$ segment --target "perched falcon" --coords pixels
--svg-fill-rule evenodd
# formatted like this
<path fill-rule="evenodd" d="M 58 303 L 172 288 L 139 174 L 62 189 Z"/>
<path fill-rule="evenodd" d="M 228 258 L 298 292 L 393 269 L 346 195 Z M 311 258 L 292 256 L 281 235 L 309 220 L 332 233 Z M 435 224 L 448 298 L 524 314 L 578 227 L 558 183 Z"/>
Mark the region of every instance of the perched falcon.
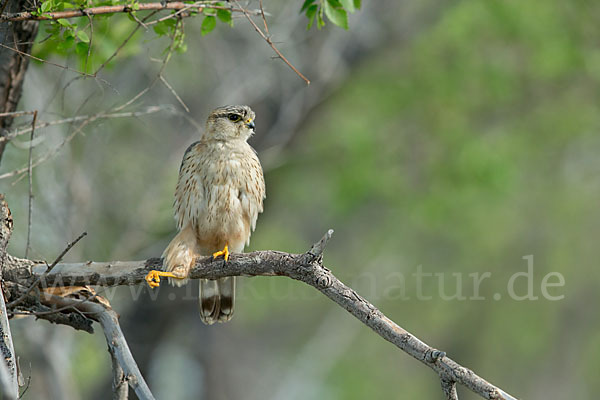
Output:
<path fill-rule="evenodd" d="M 187 283 L 189 272 L 197 257 L 211 255 L 215 258 L 222 255 L 226 263 L 230 252 L 240 253 L 248 243 L 259 213 L 263 212 L 263 201 L 265 197 L 265 185 L 262 168 L 255 151 L 246 141 L 254 134 L 254 123 L 255 113 L 247 106 L 223 106 L 212 111 L 207 120 L 205 132 L 201 139 L 188 147 L 183 158 L 176 187 L 174 207 L 179 232 L 170 243 L 163 254 L 163 271 L 151 271 L 145 278 L 151 287 L 158 287 L 161 276 L 168 277 L 171 284 L 181 286 Z M 200 316 L 204 323 L 225 322 L 232 317 L 234 309 L 235 287 L 235 276 L 215 280 L 201 279 L 199 287 Z"/>

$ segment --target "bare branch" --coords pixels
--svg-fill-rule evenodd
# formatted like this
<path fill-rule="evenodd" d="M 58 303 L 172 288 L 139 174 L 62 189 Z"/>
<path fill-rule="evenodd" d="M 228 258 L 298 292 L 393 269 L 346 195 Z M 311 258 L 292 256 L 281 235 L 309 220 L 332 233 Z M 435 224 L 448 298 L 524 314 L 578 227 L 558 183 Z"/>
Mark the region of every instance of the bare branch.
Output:
<path fill-rule="evenodd" d="M 122 369 L 116 356 L 112 351 L 111 353 L 111 348 L 109 346 L 109 351 L 111 356 L 111 360 L 113 373 L 112 385 L 113 395 L 113 400 L 128 400 L 128 387 L 126 378 L 123 369 Z"/>
<path fill-rule="evenodd" d="M 18 387 L 16 358 L 15 355 L 5 302 L 4 299 L 4 295 L 0 292 L 0 350 L 2 357 L 0 360 L 0 391 L 2 399 L 16 400 L 18 396 Z"/>
<path fill-rule="evenodd" d="M 13 223 L 10 211 L 3 195 L 0 193 L 0 353 L 1 357 L 0 362 L 0 392 L 3 398 L 12 400 L 18 397 L 18 375 L 16 359 L 4 296 L 4 289 L 2 272 L 8 258 L 6 250 L 10 237 L 12 233 Z"/>
<path fill-rule="evenodd" d="M 110 354 L 116 359 L 124 374 L 124 378 L 134 390 L 140 400 L 155 400 L 137 365 L 129 348 L 119 324 L 117 312 L 101 304 L 89 301 L 83 302 L 79 302 L 75 299 L 51 295 L 43 293 L 41 298 L 43 303 L 50 306 L 56 306 L 61 307 L 70 306 L 78 310 L 101 324 L 108 346 Z"/>
<path fill-rule="evenodd" d="M 174 112 L 172 105 L 162 105 L 160 106 L 151 106 L 139 111 L 131 112 L 112 112 L 93 115 L 83 115 L 46 122 L 42 122 L 35 125 L 35 129 L 45 128 L 51 126 L 70 123 L 93 118 L 97 120 L 98 119 L 126 118 L 135 117 L 151 114 L 161 111 L 169 111 Z M 18 127 L 6 136 L 0 137 L 0 142 L 9 141 L 16 137 L 23 135 L 32 131 L 33 127 L 29 123 L 28 127 L 23 127 L 24 129 L 20 130 L 22 127 Z"/>
<path fill-rule="evenodd" d="M 307 252 L 302 254 L 293 254 L 276 251 L 259 251 L 241 254 L 232 254 L 227 263 L 208 257 L 199 259 L 189 275 L 191 279 L 205 278 L 214 279 L 230 276 L 285 276 L 301 281 L 314 287 L 354 316 L 382 337 L 413 357 L 431 368 L 445 381 L 459 383 L 486 399 L 514 399 L 514 398 L 449 358 L 444 353 L 429 346 L 396 324 L 383 314 L 374 306 L 336 278 L 322 263 L 322 250 L 333 232 L 329 232 Z M 40 281 L 42 286 L 72 286 L 95 285 L 105 286 L 124 285 L 133 285 L 145 282 L 145 276 L 150 270 L 162 268 L 162 260 L 157 258 L 140 261 L 92 262 L 59 264 Z M 30 274 L 28 280 L 39 278 L 45 271 L 45 266 L 23 259 L 19 273 L 9 268 L 5 272 L 7 279 L 13 279 L 17 276 L 21 276 L 21 283 L 26 271 Z M 22 266 L 28 264 L 28 269 Z"/>

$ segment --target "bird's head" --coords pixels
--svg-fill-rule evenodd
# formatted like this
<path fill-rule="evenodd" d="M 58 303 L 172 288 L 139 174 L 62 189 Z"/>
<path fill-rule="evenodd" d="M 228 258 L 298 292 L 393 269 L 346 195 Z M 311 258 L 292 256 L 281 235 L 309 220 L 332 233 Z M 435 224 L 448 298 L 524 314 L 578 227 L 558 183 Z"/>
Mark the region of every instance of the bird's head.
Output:
<path fill-rule="evenodd" d="M 246 140 L 254 134 L 255 124 L 254 122 L 255 114 L 248 106 L 241 105 L 235 106 L 224 106 L 216 109 L 211 112 L 207 120 L 205 138 L 211 138 L 221 140 L 241 139 Z"/>

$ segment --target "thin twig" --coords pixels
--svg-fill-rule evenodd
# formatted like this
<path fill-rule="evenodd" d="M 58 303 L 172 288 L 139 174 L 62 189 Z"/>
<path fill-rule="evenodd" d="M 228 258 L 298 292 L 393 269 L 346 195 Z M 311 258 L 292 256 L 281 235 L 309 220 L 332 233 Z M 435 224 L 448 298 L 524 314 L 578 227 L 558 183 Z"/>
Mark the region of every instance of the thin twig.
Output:
<path fill-rule="evenodd" d="M 131 18 L 133 19 L 147 31 L 148 31 L 148 25 L 146 24 L 141 20 L 137 17 L 136 13 L 132 11 L 128 13 Z"/>
<path fill-rule="evenodd" d="M 90 31 L 90 36 L 89 40 L 88 49 L 86 56 L 84 67 L 84 72 L 86 72 L 87 74 L 88 68 L 88 63 L 90 58 L 93 41 L 94 35 L 93 22 L 93 18 L 91 15 L 87 14 L 86 15 L 89 21 Z"/>
<path fill-rule="evenodd" d="M 13 48 L 2 43 L 0 43 L 0 46 L 7 49 L 15 52 L 19 54 L 35 60 L 44 63 L 58 67 L 84 76 L 91 77 L 98 79 L 108 84 L 105 80 L 98 78 L 93 75 L 71 68 L 67 66 L 51 62 L 32 55 L 17 49 L 18 48 Z"/>
<path fill-rule="evenodd" d="M 83 115 L 46 122 L 42 122 L 36 125 L 35 129 L 40 129 L 52 126 L 75 122 L 91 118 L 100 119 L 122 118 L 137 117 L 163 111 L 174 111 L 172 105 L 161 105 L 159 106 L 150 106 L 140 111 L 126 112 L 113 112 L 90 115 Z M 31 132 L 32 128 L 30 125 L 26 125 L 30 127 L 20 130 L 23 126 L 15 128 L 15 130 L 4 137 L 0 137 L 0 142 L 9 141 L 24 134 Z"/>
<path fill-rule="evenodd" d="M 25 115 L 30 115 L 34 113 L 33 111 L 17 111 L 13 112 L 6 112 L 0 113 L 0 117 L 4 117 L 8 116 L 13 117 L 17 117 Z"/>
<path fill-rule="evenodd" d="M 272 41 L 270 37 L 265 34 L 252 19 L 248 10 L 242 8 L 237 0 L 235 0 L 236 5 L 241 8 L 244 14 L 250 23 L 261 37 L 267 42 L 280 59 L 288 65 L 300 78 L 304 80 L 307 85 L 309 85 L 310 81 L 288 61 L 286 57 L 279 51 Z M 263 14 L 263 20 L 266 26 L 266 21 Z"/>
<path fill-rule="evenodd" d="M 28 163 L 28 181 L 29 185 L 28 208 L 28 226 L 26 244 L 25 254 L 25 258 L 28 258 L 28 255 L 30 247 L 31 230 L 32 222 L 32 213 L 33 191 L 32 161 L 33 143 L 38 112 L 36 109 L 34 112 L 31 126 L 32 126 L 30 138 L 29 148 Z"/>
<path fill-rule="evenodd" d="M 262 0 L 259 0 L 259 5 L 260 11 L 264 26 L 266 37 L 270 36 L 269 31 L 268 25 L 266 21 Z"/>
<path fill-rule="evenodd" d="M 39 284 L 44 277 L 50 273 L 53 269 L 71 249 L 74 245 L 78 243 L 81 239 L 87 235 L 87 232 L 83 232 L 83 233 L 73 241 L 66 246 L 66 247 L 59 255 L 43 274 L 39 276 L 21 296 L 12 302 L 8 303 L 7 307 L 11 308 L 17 305 L 28 296 L 31 291 Z"/>
<path fill-rule="evenodd" d="M 177 100 L 184 109 L 185 109 L 189 114 L 190 110 L 188 107 L 176 92 L 172 87 L 166 80 L 162 74 L 159 76 L 161 81 L 169 90 L 172 94 Z"/>

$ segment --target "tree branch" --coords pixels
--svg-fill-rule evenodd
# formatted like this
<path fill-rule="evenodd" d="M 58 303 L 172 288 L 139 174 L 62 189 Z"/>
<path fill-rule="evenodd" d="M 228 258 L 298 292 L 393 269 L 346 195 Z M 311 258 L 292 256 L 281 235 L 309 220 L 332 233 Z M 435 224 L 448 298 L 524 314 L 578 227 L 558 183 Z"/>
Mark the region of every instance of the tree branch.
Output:
<path fill-rule="evenodd" d="M 295 254 L 272 250 L 230 255 L 228 262 L 208 256 L 197 260 L 190 273 L 190 278 L 195 279 L 203 278 L 214 279 L 231 276 L 286 276 L 312 286 L 353 315 L 379 335 L 413 357 L 434 370 L 440 376 L 443 391 L 448 399 L 457 399 L 455 383 L 459 383 L 486 399 L 502 399 L 511 400 L 515 398 L 449 358 L 446 353 L 432 348 L 389 319 L 373 305 L 339 280 L 324 266 L 322 254 L 334 231 L 330 230 L 305 253 Z M 140 261 L 91 262 L 79 263 L 56 263 L 52 269 L 48 269 L 45 263 L 36 262 L 11 256 L 4 251 L 12 230 L 12 218 L 4 197 L 0 194 L 0 253 L 2 260 L 2 272 L 10 297 L 19 299 L 34 283 L 43 287 L 136 285 L 145 282 L 145 276 L 153 269 L 162 269 L 162 259 L 156 258 Z M 130 351 L 118 323 L 118 316 L 110 307 L 93 301 L 95 296 L 82 301 L 41 292 L 39 301 L 48 307 L 70 308 L 101 323 L 111 354 L 118 360 L 127 380 L 140 399 L 154 399 L 140 372 Z"/>
<path fill-rule="evenodd" d="M 9 400 L 16 400 L 18 397 L 18 390 L 17 369 L 15 356 L 5 303 L 3 294 L 0 292 L 0 348 L 2 355 L 2 359 L 0 359 L 0 390 L 1 398 Z"/>
<path fill-rule="evenodd" d="M 125 381 L 128 382 L 140 400 L 155 400 L 139 369 L 128 346 L 118 321 L 118 316 L 116 312 L 102 304 L 90 301 L 81 302 L 76 299 L 51 295 L 46 293 L 42 293 L 41 298 L 42 302 L 46 305 L 60 308 L 65 307 L 70 307 L 77 310 L 92 319 L 98 321 L 101 325 L 108 345 L 108 349 L 112 358 L 116 359 L 123 375 Z M 122 387 L 118 387 L 113 391 L 114 395 L 123 393 Z M 121 399 L 127 397 L 115 397 Z"/>
<path fill-rule="evenodd" d="M 128 387 L 126 377 L 123 370 L 120 365 L 116 355 L 111 352 L 109 346 L 109 351 L 111 355 L 111 359 L 113 374 L 112 384 L 113 396 L 113 400 L 128 400 Z"/>
<path fill-rule="evenodd" d="M 0 363 L 0 391 L 2 397 L 10 400 L 18 398 L 18 381 L 17 377 L 18 373 L 16 360 L 8 318 L 7 310 L 4 297 L 4 290 L 2 271 L 8 258 L 7 249 L 8 242 L 12 233 L 13 223 L 11 214 L 3 195 L 0 193 L 0 352 L 1 356 Z"/>
<path fill-rule="evenodd" d="M 135 9 L 131 4 L 123 5 L 103 6 L 74 10 L 70 10 L 51 12 L 46 12 L 39 15 L 35 15 L 31 12 L 8 13 L 0 15 L 0 21 L 48 20 L 54 20 L 114 13 L 129 13 L 133 11 L 164 10 L 189 10 L 201 13 L 205 8 L 229 10 L 233 12 L 245 13 L 249 11 L 238 8 L 218 6 L 205 1 L 197 2 L 192 4 L 179 1 L 171 2 L 139 3 L 135 5 Z M 260 15 L 260 11 L 251 11 L 255 15 Z"/>
<path fill-rule="evenodd" d="M 331 230 L 306 253 L 294 254 L 277 251 L 259 251 L 241 254 L 232 254 L 227 263 L 208 257 L 199 259 L 189 275 L 193 279 L 205 278 L 214 279 L 230 276 L 286 276 L 303 282 L 312 286 L 353 315 L 379 335 L 405 352 L 434 370 L 442 380 L 445 393 L 452 394 L 455 390 L 445 391 L 455 383 L 459 383 L 486 399 L 514 399 L 514 398 L 448 357 L 444 353 L 429 346 L 396 324 L 383 314 L 374 306 L 336 278 L 322 263 L 322 255 L 324 248 L 332 233 Z M 98 285 L 103 286 L 144 284 L 146 274 L 153 269 L 162 269 L 162 260 L 157 258 L 140 261 L 131 261 L 68 263 L 58 264 L 40 280 L 43 287 Z M 5 269 L 5 278 L 19 283 L 18 288 L 42 276 L 47 266 L 27 260 L 15 259 L 15 263 L 18 267 Z"/>

